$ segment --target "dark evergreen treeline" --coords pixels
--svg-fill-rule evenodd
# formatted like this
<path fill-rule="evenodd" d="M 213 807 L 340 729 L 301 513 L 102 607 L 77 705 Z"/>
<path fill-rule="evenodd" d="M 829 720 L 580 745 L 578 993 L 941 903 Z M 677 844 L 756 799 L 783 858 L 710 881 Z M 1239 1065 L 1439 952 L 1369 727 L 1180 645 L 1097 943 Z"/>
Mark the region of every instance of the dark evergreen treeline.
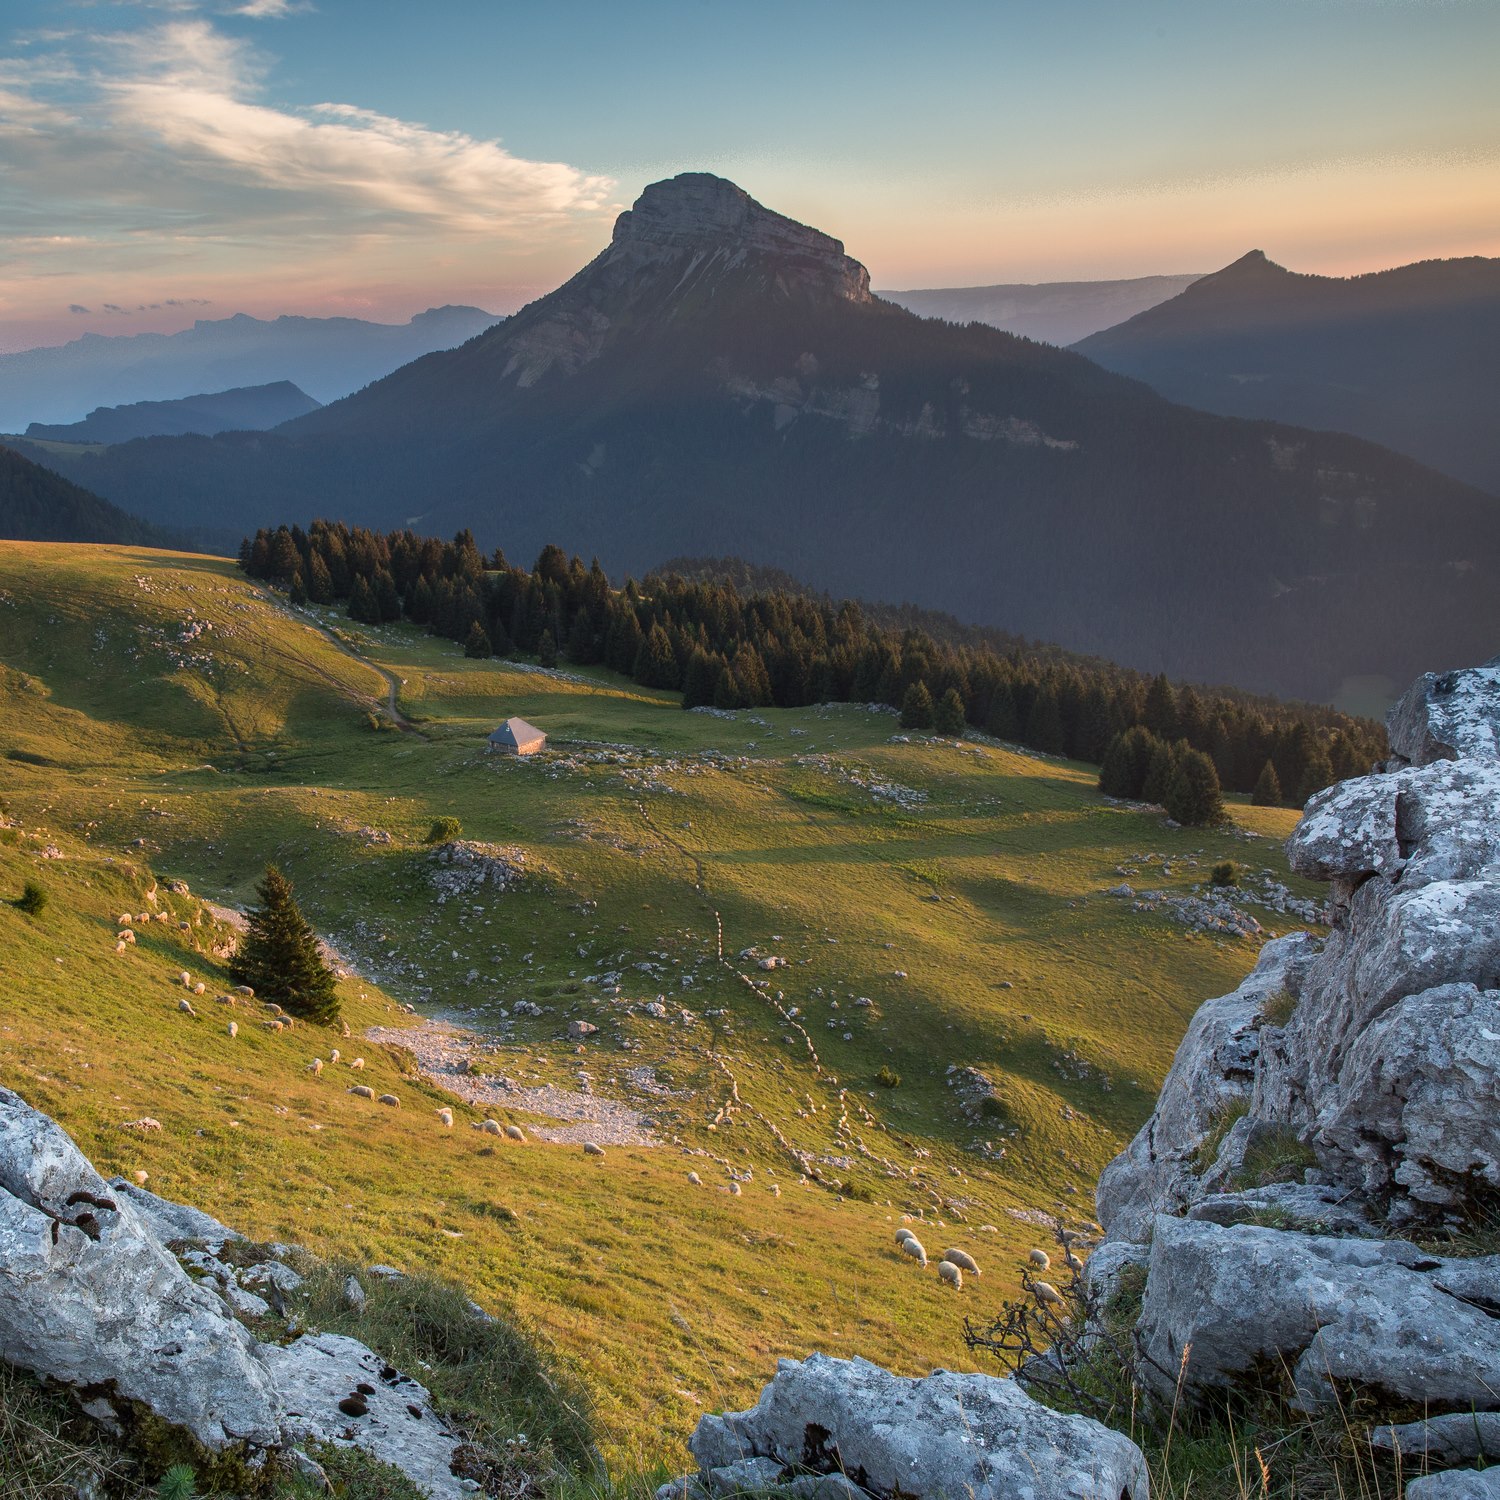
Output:
<path fill-rule="evenodd" d="M 1060 658 L 1054 648 L 997 650 L 988 645 L 938 639 L 926 629 L 884 627 L 857 601 L 833 602 L 782 589 L 743 595 L 731 583 L 658 575 L 614 589 L 602 569 L 547 545 L 530 571 L 481 553 L 467 529 L 448 542 L 404 532 L 381 533 L 320 521 L 308 528 L 261 529 L 240 548 L 240 564 L 249 576 L 287 587 L 294 602 L 346 603 L 349 616 L 371 624 L 406 619 L 462 644 L 471 656 L 533 654 L 543 663 L 602 664 L 648 687 L 682 691 L 684 707 L 793 707 L 828 701 L 880 702 L 901 709 L 910 727 L 958 731 L 966 724 L 1042 751 L 1101 764 L 1132 734 L 1130 771 L 1106 780 L 1117 795 L 1140 796 L 1154 748 L 1168 747 L 1176 770 L 1186 749 L 1207 755 L 1224 787 L 1238 791 L 1265 790 L 1269 765 L 1277 793 L 1300 799 L 1337 778 L 1363 773 L 1386 749 L 1378 726 L 1309 705 L 1285 704 L 1226 691 L 1209 694 L 1092 659 Z M 1139 785 L 1134 775 L 1143 735 L 1147 742 Z"/>

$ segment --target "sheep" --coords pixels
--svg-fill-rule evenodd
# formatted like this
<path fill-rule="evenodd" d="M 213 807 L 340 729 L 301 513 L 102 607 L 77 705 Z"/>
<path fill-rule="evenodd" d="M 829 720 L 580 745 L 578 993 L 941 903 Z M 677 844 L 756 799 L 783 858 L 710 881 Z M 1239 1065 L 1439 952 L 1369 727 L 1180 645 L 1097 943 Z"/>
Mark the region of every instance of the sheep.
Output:
<path fill-rule="evenodd" d="M 124 929 L 117 934 L 118 942 L 123 945 L 135 946 L 137 941 L 135 932 L 128 929 Z"/>
<path fill-rule="evenodd" d="M 903 1226 L 896 1231 L 895 1240 L 898 1246 L 908 1240 L 916 1239 L 914 1233 L 908 1228 Z"/>
<path fill-rule="evenodd" d="M 473 1128 L 494 1136 L 502 1136 L 502 1129 L 497 1121 L 488 1118 L 478 1122 L 471 1122 Z"/>
<path fill-rule="evenodd" d="M 587 1141 L 583 1143 L 583 1150 L 584 1154 L 602 1158 L 605 1154 L 605 1149 L 593 1141 Z"/>
<path fill-rule="evenodd" d="M 900 1241 L 899 1246 L 900 1252 L 918 1261 L 924 1270 L 928 1263 L 927 1255 L 925 1249 L 913 1235 Z"/>
<path fill-rule="evenodd" d="M 352 1032 L 346 1020 L 341 1023 L 341 1034 L 342 1038 L 347 1039 L 351 1037 Z"/>
<path fill-rule="evenodd" d="M 511 1140 L 524 1143 L 527 1139 L 525 1132 L 520 1126 L 509 1122 L 504 1128 L 504 1135 Z"/>
<path fill-rule="evenodd" d="M 687 1179 L 689 1183 L 695 1186 L 702 1186 L 702 1180 L 699 1174 L 694 1170 L 690 1170 L 687 1174 Z"/>
<path fill-rule="evenodd" d="M 278 1033 L 284 1030 L 284 1023 L 279 1019 L 272 1019 L 261 1022 L 263 1028 Z"/>
<path fill-rule="evenodd" d="M 196 1014 L 190 1000 L 185 997 L 178 1000 L 178 1010 L 192 1017 L 196 1018 Z"/>
<path fill-rule="evenodd" d="M 232 1039 L 237 1037 L 239 1029 L 236 1021 L 229 1021 L 227 1028 L 227 1035 Z"/>
<path fill-rule="evenodd" d="M 148 1132 L 156 1132 L 162 1129 L 160 1122 L 150 1117 L 143 1117 L 138 1120 L 122 1123 L 120 1128 Z"/>
<path fill-rule="evenodd" d="M 1051 1263 L 1050 1258 L 1044 1250 L 1033 1248 L 1028 1255 L 1028 1262 L 1033 1268 L 1044 1271 L 1049 1270 Z"/>
<path fill-rule="evenodd" d="M 122 941 L 116 943 L 115 947 L 115 951 L 117 954 L 122 955 L 127 952 L 127 944 Z"/>
<path fill-rule="evenodd" d="M 149 1173 L 143 1169 L 137 1171 L 133 1174 L 136 1184 L 143 1187 L 149 1179 Z"/>
<path fill-rule="evenodd" d="M 367 1085 L 360 1084 L 349 1087 L 348 1092 L 351 1094 L 364 1099 L 373 1100 L 375 1096 L 373 1090 Z"/>
<path fill-rule="evenodd" d="M 779 1198 L 781 1194 L 780 1184 L 771 1184 L 770 1191 L 773 1197 Z"/>
<path fill-rule="evenodd" d="M 1038 1281 L 1033 1284 L 1032 1290 L 1039 1303 L 1047 1307 L 1062 1306 L 1065 1300 L 1054 1286 L 1044 1281 Z"/>
<path fill-rule="evenodd" d="M 734 1196 L 742 1196 L 742 1189 L 739 1182 L 732 1180 L 728 1186 L 728 1192 Z"/>
<path fill-rule="evenodd" d="M 386 1093 L 378 1096 L 378 1102 L 389 1107 L 396 1108 L 400 1108 L 400 1101 L 398 1097 L 393 1094 Z"/>
<path fill-rule="evenodd" d="M 448 1107 L 440 1107 L 434 1111 L 440 1122 L 443 1126 L 449 1129 L 453 1129 L 454 1119 L 452 1109 Z"/>
<path fill-rule="evenodd" d="M 349 1063 L 350 1069 L 356 1071 L 363 1070 L 365 1066 L 365 1060 L 361 1057 L 357 1057 Z"/>
<path fill-rule="evenodd" d="M 179 972 L 178 979 L 182 986 L 186 988 L 190 988 L 193 982 L 190 973 L 184 970 Z"/>
<path fill-rule="evenodd" d="M 330 1063 L 336 1065 L 340 1060 L 341 1056 L 340 1049 L 334 1047 L 330 1052 Z"/>
<path fill-rule="evenodd" d="M 196 995 L 202 996 L 206 991 L 206 986 L 204 982 L 198 981 L 192 987 L 192 992 Z"/>
<path fill-rule="evenodd" d="M 1084 1264 L 1082 1260 L 1070 1250 L 1065 1254 L 1064 1262 L 1071 1271 L 1077 1273 L 1083 1270 Z"/>
<path fill-rule="evenodd" d="M 977 1277 L 981 1275 L 980 1269 L 975 1261 L 967 1252 L 957 1248 L 950 1248 L 944 1252 L 942 1259 L 944 1263 L 950 1263 Z"/>
<path fill-rule="evenodd" d="M 948 1260 L 942 1260 L 937 1268 L 940 1279 L 958 1290 L 962 1290 L 963 1280 L 962 1271 L 958 1265 Z"/>
<path fill-rule="evenodd" d="M 117 925 L 121 927 L 130 927 L 133 922 L 133 916 L 129 913 L 123 913 L 117 919 Z"/>
<path fill-rule="evenodd" d="M 322 1058 L 314 1058 L 307 1068 L 315 1077 L 320 1076 L 324 1066 Z"/>
<path fill-rule="evenodd" d="M 254 999 L 254 989 L 250 986 L 241 984 L 235 987 L 234 992 L 237 996 Z"/>

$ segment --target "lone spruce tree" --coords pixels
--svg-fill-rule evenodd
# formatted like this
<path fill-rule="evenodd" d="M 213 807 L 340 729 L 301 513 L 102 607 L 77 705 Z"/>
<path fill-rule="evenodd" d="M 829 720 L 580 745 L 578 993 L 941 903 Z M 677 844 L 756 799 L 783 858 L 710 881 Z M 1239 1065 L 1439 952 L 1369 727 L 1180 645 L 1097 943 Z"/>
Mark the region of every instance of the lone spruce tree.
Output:
<path fill-rule="evenodd" d="M 1273 763 L 1268 759 L 1263 766 L 1252 793 L 1251 801 L 1253 806 L 1278 806 L 1284 800 L 1280 781 Z"/>
<path fill-rule="evenodd" d="M 256 888 L 262 904 L 249 914 L 247 932 L 229 969 L 236 982 L 253 987 L 258 998 L 276 1001 L 295 1017 L 321 1024 L 332 1024 L 340 1015 L 334 975 L 319 953 L 316 935 L 299 910 L 286 877 L 274 865 L 267 867 L 264 879 Z"/>

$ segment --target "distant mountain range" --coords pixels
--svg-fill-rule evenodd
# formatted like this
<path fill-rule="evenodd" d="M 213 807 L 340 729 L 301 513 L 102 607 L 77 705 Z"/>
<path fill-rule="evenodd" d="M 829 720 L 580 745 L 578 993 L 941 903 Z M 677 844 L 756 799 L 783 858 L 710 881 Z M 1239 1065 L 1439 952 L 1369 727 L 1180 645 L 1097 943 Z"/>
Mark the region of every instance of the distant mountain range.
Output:
<path fill-rule="evenodd" d="M 163 547 L 173 543 L 164 533 L 6 447 L 0 446 L 0 538 L 12 540 L 112 543 Z"/>
<path fill-rule="evenodd" d="M 921 316 L 962 324 L 976 321 L 1041 342 L 1066 346 L 1173 298 L 1198 279 L 1197 274 L 1152 276 L 1123 280 L 1084 281 L 877 292 L 879 296 Z"/>
<path fill-rule="evenodd" d="M 265 321 L 241 314 L 222 320 L 201 320 L 177 334 L 87 335 L 61 346 L 0 355 L 0 431 L 22 432 L 30 423 L 73 423 L 94 407 L 183 398 L 194 393 L 290 381 L 321 403 L 338 399 L 426 353 L 454 347 L 497 323 L 496 317 L 475 307 L 446 306 L 429 310 L 398 326 L 347 318 L 280 317 Z"/>
<path fill-rule="evenodd" d="M 1500 495 L 1500 260 L 1474 257 L 1421 263 L 1344 279 L 1292 273 L 1255 250 L 1221 271 L 1196 281 L 1174 298 L 1075 344 L 1075 349 L 1108 368 L 1146 381 L 1167 398 L 1226 415 L 1272 419 L 1362 435 Z"/>
<path fill-rule="evenodd" d="M 641 571 L 664 556 L 725 554 L 776 565 L 836 594 L 910 602 L 1154 671 L 1325 700 L 1353 675 L 1405 678 L 1434 664 L 1491 655 L 1500 632 L 1500 508 L 1492 498 L 1359 438 L 1215 416 L 1180 406 L 1077 355 L 984 327 L 925 320 L 870 295 L 866 270 L 834 239 L 777 215 L 718 177 L 688 174 L 647 188 L 600 255 L 562 287 L 459 349 L 427 355 L 358 393 L 264 434 L 145 439 L 67 460 L 68 475 L 157 522 L 234 542 L 258 525 L 325 516 L 446 533 L 472 526 L 480 542 L 526 558 L 550 540 L 621 570 Z"/>
<path fill-rule="evenodd" d="M 83 444 L 111 444 L 149 436 L 211 435 L 226 430 L 266 430 L 316 409 L 321 405 L 288 380 L 269 384 L 190 396 L 170 401 L 144 401 L 121 406 L 97 408 L 79 423 L 51 425 L 31 422 L 25 435 L 28 439 Z"/>

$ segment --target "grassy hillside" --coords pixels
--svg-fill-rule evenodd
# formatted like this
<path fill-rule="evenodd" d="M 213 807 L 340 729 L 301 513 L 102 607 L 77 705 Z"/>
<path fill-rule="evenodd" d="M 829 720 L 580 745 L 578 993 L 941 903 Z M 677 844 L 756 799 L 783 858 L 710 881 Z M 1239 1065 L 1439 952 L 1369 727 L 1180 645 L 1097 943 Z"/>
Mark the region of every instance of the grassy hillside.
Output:
<path fill-rule="evenodd" d="M 617 1464 L 675 1463 L 700 1411 L 745 1403 L 781 1357 L 816 1348 L 866 1356 L 907 1372 L 969 1364 L 960 1322 L 999 1307 L 1040 1213 L 1088 1215 L 1095 1173 L 1144 1118 L 1191 1010 L 1247 971 L 1254 944 L 1206 936 L 1106 891 L 1122 881 L 1185 893 L 1225 856 L 1286 874 L 1279 846 L 1294 813 L 1235 807 L 1239 828 L 1211 834 L 1166 828 L 1158 811 L 1108 806 L 1093 789 L 1094 768 L 1015 753 L 992 742 L 906 741 L 889 715 L 852 707 L 705 715 L 613 679 L 467 660 L 448 642 L 291 611 L 215 559 L 126 549 L 0 544 L 0 788 L 13 826 L 0 832 L 0 896 L 38 879 L 52 898 L 40 917 L 0 904 L 0 1080 L 61 1119 L 104 1170 L 148 1171 L 153 1189 L 206 1207 L 247 1232 L 463 1278 L 480 1301 L 532 1324 L 595 1392 L 608 1456 Z M 279 1035 L 212 1003 L 226 982 L 211 903 L 244 905 L 268 859 L 283 865 L 309 916 L 345 957 L 349 1042 L 303 1028 Z M 416 1026 L 403 1006 L 495 1032 L 485 1072 L 624 1101 L 650 1117 L 652 1145 L 517 1144 L 468 1128 L 484 1112 L 546 1132 L 556 1122 L 521 1109 L 459 1107 L 451 1133 L 432 1114 L 452 1098 L 412 1075 L 406 1052 L 362 1037 L 370 1026 Z M 467 839 L 525 851 L 526 878 L 446 897 L 425 834 L 438 815 L 458 816 Z M 892 1251 L 902 1214 L 925 1218 L 928 1251 L 963 1244 L 987 1271 L 957 1295 Z M 525 762 L 485 754 L 484 735 L 514 713 L 550 732 L 548 752 Z M 305 1070 L 332 1045 L 366 1057 L 365 1082 L 401 1095 L 399 1113 L 350 1097 L 345 1069 Z M 996 1085 L 988 1116 L 965 1117 L 948 1067 L 980 1068 Z M 169 911 L 117 954 L 115 918 L 151 910 Z M 208 986 L 195 1020 L 177 1010 L 182 969 Z M 159 1136 L 119 1128 L 145 1114 L 162 1122 Z M 600 1027 L 585 1043 L 567 1039 L 574 1018 Z M 406 728 L 390 727 L 388 684 Z M 825 1180 L 804 1179 L 795 1151 Z"/>

